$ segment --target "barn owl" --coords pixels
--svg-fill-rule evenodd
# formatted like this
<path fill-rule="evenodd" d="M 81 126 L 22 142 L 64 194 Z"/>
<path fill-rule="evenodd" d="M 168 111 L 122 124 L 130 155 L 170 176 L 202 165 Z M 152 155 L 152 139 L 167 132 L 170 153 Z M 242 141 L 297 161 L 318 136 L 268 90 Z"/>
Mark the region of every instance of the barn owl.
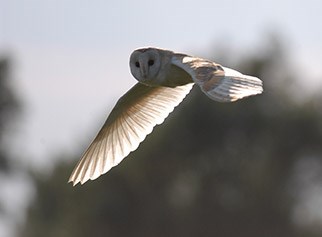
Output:
<path fill-rule="evenodd" d="M 93 180 L 105 173 L 118 164 L 131 152 L 135 150 L 148 134 L 152 132 L 154 126 L 162 123 L 165 119 L 184 98 L 190 91 L 195 83 L 210 99 L 221 102 L 230 102 L 250 96 L 262 93 L 263 89 L 261 80 L 255 77 L 241 74 L 241 73 L 232 69 L 224 67 L 214 62 L 200 58 L 163 49 L 149 47 L 137 49 L 130 55 L 130 69 L 132 74 L 138 82 L 124 95 L 120 98 L 113 109 L 96 137 L 85 152 L 71 174 L 69 181 L 75 185 L 80 182 L 81 184 L 85 183 L 89 179 Z"/>

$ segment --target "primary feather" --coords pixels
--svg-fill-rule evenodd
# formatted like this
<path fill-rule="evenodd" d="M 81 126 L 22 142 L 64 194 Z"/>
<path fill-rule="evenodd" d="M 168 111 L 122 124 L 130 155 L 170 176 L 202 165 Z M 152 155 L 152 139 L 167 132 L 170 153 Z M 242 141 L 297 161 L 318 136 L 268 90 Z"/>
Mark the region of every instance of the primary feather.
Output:
<path fill-rule="evenodd" d="M 118 164 L 131 152 L 135 150 L 148 134 L 152 132 L 154 126 L 162 123 L 169 113 L 173 111 L 174 107 L 178 105 L 190 91 L 193 85 L 192 83 L 186 85 L 173 88 L 167 87 L 151 87 L 138 83 L 122 97 L 119 100 L 94 140 L 85 152 L 73 171 L 70 177 L 69 181 L 75 185 L 79 182 L 82 184 L 90 179 L 92 180 L 105 173 Z"/>

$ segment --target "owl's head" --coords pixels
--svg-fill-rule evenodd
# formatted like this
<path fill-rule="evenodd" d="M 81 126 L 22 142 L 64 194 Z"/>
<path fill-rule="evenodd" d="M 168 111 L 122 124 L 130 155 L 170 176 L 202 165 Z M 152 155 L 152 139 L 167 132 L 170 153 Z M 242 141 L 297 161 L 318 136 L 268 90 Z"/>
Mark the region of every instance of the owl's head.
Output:
<path fill-rule="evenodd" d="M 141 48 L 143 49 L 138 49 L 133 52 L 130 57 L 130 67 L 132 75 L 140 82 L 144 83 L 145 84 L 154 84 L 153 82 L 157 77 L 161 67 L 161 57 L 160 52 L 158 49 L 154 48 Z"/>

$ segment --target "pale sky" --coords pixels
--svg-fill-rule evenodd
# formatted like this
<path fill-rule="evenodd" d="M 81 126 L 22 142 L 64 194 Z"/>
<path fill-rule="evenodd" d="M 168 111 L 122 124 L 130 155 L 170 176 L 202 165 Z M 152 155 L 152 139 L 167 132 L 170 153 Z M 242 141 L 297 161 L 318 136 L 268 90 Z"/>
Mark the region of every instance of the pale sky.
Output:
<path fill-rule="evenodd" d="M 292 61 L 307 69 L 304 80 L 309 80 L 315 86 L 322 77 L 322 0 L 297 1 L 293 0 L 271 0 L 263 1 L 255 0 L 239 1 L 227 0 L 223 1 L 215 0 L 182 1 L 164 0 L 160 1 L 126 0 L 111 1 L 101 0 L 84 1 L 80 0 L 0 0 L 0 53 L 12 56 L 14 73 L 12 85 L 24 106 L 23 116 L 18 120 L 19 125 L 11 128 L 16 135 L 12 138 L 17 159 L 40 168 L 52 163 L 54 155 L 66 151 L 78 151 L 82 153 L 84 148 L 92 139 L 118 98 L 136 82 L 129 72 L 128 59 L 134 48 L 145 46 L 155 46 L 200 56 L 214 56 L 211 52 L 222 45 L 231 46 L 230 53 L 248 52 L 252 53 L 264 43 L 268 32 L 276 32 L 282 36 L 292 53 Z"/>

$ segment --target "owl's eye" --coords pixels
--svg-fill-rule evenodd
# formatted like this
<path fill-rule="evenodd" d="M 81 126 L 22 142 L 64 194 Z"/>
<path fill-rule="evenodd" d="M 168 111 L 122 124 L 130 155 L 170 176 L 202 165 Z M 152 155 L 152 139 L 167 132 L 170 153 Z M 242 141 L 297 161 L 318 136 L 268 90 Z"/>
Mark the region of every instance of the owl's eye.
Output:
<path fill-rule="evenodd" d="M 137 61 L 136 63 L 135 61 L 135 65 L 138 69 L 140 67 L 140 63 Z"/>
<path fill-rule="evenodd" d="M 150 66 L 154 65 L 154 60 L 150 59 L 148 62 L 149 67 Z"/>

